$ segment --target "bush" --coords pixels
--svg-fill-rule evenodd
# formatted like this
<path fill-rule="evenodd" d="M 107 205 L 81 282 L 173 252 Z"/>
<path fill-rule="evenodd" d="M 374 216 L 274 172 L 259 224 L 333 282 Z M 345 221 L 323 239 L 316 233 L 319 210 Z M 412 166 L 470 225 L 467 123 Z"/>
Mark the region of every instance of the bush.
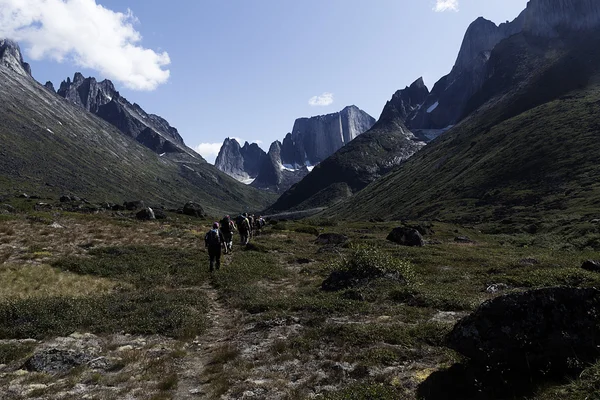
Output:
<path fill-rule="evenodd" d="M 331 267 L 332 272 L 328 278 L 322 283 L 322 289 L 330 291 L 335 291 L 357 286 L 365 285 L 371 281 L 380 278 L 385 278 L 401 282 L 407 284 L 414 284 L 416 280 L 416 276 L 411 265 L 408 261 L 397 259 L 381 251 L 375 247 L 358 245 L 360 246 L 355 247 L 351 254 L 348 258 L 343 258 Z"/>

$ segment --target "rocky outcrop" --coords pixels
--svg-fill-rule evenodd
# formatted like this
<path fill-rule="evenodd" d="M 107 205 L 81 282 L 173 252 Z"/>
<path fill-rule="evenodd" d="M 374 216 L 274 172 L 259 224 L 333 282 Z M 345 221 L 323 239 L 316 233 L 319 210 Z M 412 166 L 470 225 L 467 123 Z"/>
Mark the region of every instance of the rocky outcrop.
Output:
<path fill-rule="evenodd" d="M 14 71 L 21 75 L 31 76 L 31 69 L 29 64 L 23 61 L 22 53 L 21 53 L 19 45 L 17 43 L 7 39 L 0 39 L 0 64 L 8 67 Z"/>
<path fill-rule="evenodd" d="M 316 165 L 334 153 L 349 142 L 372 127 L 376 121 L 366 113 L 355 106 L 350 106 L 336 113 L 308 118 L 296 119 L 292 132 L 285 137 L 282 146 L 281 157 L 283 165 L 289 165 L 298 168 L 304 165 Z"/>
<path fill-rule="evenodd" d="M 80 73 L 75 73 L 73 80 L 69 78 L 62 82 L 57 94 L 69 101 L 95 114 L 113 125 L 125 134 L 135 139 L 147 147 L 160 154 L 167 153 L 185 153 L 195 158 L 202 158 L 191 150 L 186 147 L 183 140 L 178 131 L 162 118 L 156 115 L 146 113 L 139 105 L 131 103 L 121 96 L 109 79 L 99 82 L 93 77 L 86 78 Z"/>
<path fill-rule="evenodd" d="M 247 141 L 242 148 L 235 138 L 234 139 L 226 138 L 215 161 L 215 166 L 220 170 L 240 181 L 249 183 L 257 177 L 263 164 L 267 158 L 267 154 L 255 143 L 249 144 Z"/>
<path fill-rule="evenodd" d="M 413 114 L 420 108 L 427 98 L 429 91 L 421 77 L 409 86 L 402 90 L 398 90 L 386 104 L 378 121 L 389 121 L 398 118 L 405 122 Z"/>
<path fill-rule="evenodd" d="M 479 18 L 470 25 L 464 37 L 458 57 L 452 71 L 438 81 L 418 112 L 408 118 L 407 125 L 413 132 L 433 138 L 461 121 L 469 110 L 467 106 L 470 98 L 481 89 L 489 74 L 488 63 L 492 51 L 501 41 L 521 32 L 525 32 L 531 35 L 553 38 L 566 31 L 584 31 L 600 27 L 600 6 L 596 0 L 531 0 L 524 11 L 513 21 L 497 25 L 483 18 Z"/>
<path fill-rule="evenodd" d="M 241 181 L 252 181 L 254 187 L 282 193 L 307 175 L 312 168 L 358 136 L 371 128 L 375 122 L 373 118 L 355 106 L 350 106 L 336 113 L 308 118 L 301 118 L 296 120 L 292 132 L 287 134 L 282 143 L 278 141 L 272 143 L 267 155 L 255 144 L 250 145 L 246 144 L 242 148 L 235 140 L 226 139 L 221 148 L 215 164 L 216 167 Z"/>
<path fill-rule="evenodd" d="M 424 246 L 424 242 L 423 238 L 421 234 L 418 230 L 412 228 L 404 227 L 399 227 L 393 229 L 389 234 L 386 239 L 395 243 L 406 246 L 416 247 L 420 247 Z"/>
<path fill-rule="evenodd" d="M 551 374 L 561 376 L 570 370 L 582 368 L 586 363 L 594 361 L 600 354 L 600 292 L 596 289 L 584 289 L 563 287 L 535 290 L 523 293 L 505 295 L 485 303 L 472 314 L 459 322 L 446 338 L 448 346 L 469 358 L 471 362 L 484 368 L 502 373 Z"/>
<path fill-rule="evenodd" d="M 53 93 L 56 93 L 56 91 L 52 82 L 48 80 L 44 86 L 45 88 Z"/>

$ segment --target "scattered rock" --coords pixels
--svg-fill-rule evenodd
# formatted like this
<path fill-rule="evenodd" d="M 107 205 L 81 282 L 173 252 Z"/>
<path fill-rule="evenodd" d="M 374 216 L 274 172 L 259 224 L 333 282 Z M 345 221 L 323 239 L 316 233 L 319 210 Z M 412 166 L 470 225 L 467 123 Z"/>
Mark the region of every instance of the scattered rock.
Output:
<path fill-rule="evenodd" d="M 184 205 L 182 211 L 184 215 L 192 216 L 200 218 L 207 216 L 202 207 L 202 206 L 196 203 L 192 202 L 189 202 Z"/>
<path fill-rule="evenodd" d="M 582 269 L 594 272 L 600 272 L 600 262 L 598 261 L 592 260 L 588 260 L 584 262 L 581 267 Z"/>
<path fill-rule="evenodd" d="M 0 210 L 2 210 L 6 211 L 10 213 L 12 213 L 16 212 L 16 209 L 12 206 L 8 204 L 1 204 L 0 206 Z"/>
<path fill-rule="evenodd" d="M 488 293 L 493 294 L 503 291 L 504 291 L 509 289 L 509 286 L 505 284 L 501 283 L 497 284 L 494 284 L 488 285 L 485 291 Z"/>
<path fill-rule="evenodd" d="M 525 265 L 536 265 L 540 263 L 537 259 L 533 258 L 524 258 L 519 261 L 520 264 Z"/>
<path fill-rule="evenodd" d="M 581 368 L 587 363 L 595 361 L 600 354 L 600 291 L 592 288 L 587 289 L 561 287 L 536 290 L 502 296 L 482 304 L 474 313 L 458 322 L 446 338 L 447 346 L 470 358 L 472 363 L 499 373 L 518 373 L 549 374 L 560 376 Z"/>
<path fill-rule="evenodd" d="M 468 244 L 472 244 L 476 243 L 476 242 L 472 240 L 467 236 L 458 236 L 454 238 L 454 242 L 459 243 Z"/>
<path fill-rule="evenodd" d="M 35 204 L 34 209 L 37 211 L 45 211 L 52 210 L 52 205 L 47 203 L 40 202 Z"/>
<path fill-rule="evenodd" d="M 154 220 L 156 219 L 154 211 L 150 207 L 146 207 L 136 213 L 136 218 L 139 220 Z"/>
<path fill-rule="evenodd" d="M 315 241 L 315 243 L 323 245 L 340 245 L 345 243 L 348 241 L 348 237 L 342 234 L 332 233 L 323 233 L 325 234 L 320 234 Z"/>
<path fill-rule="evenodd" d="M 50 373 L 48 374 L 64 373 L 74 368 L 85 364 L 92 359 L 90 356 L 84 353 L 73 350 L 68 350 L 52 348 L 38 352 L 35 354 L 25 362 L 24 366 L 28 371 Z"/>
<path fill-rule="evenodd" d="M 418 247 L 422 247 L 425 243 L 421 234 L 417 229 L 405 227 L 399 227 L 393 229 L 389 234 L 386 239 L 395 243 L 406 246 Z"/>
<path fill-rule="evenodd" d="M 50 226 L 51 228 L 56 229 L 64 229 L 64 226 L 61 225 L 56 222 L 53 222 Z"/>
<path fill-rule="evenodd" d="M 72 200 L 72 198 L 71 197 L 67 195 L 62 195 L 64 196 L 61 196 L 59 200 L 60 200 L 61 203 L 71 202 Z"/>
<path fill-rule="evenodd" d="M 167 219 L 167 216 L 163 209 L 154 209 L 154 214 L 156 219 L 158 220 L 162 220 Z"/>
<path fill-rule="evenodd" d="M 145 205 L 143 201 L 139 200 L 140 201 L 130 201 L 124 202 L 123 206 L 126 210 L 131 211 L 133 211 L 141 209 L 145 207 Z"/>
<path fill-rule="evenodd" d="M 16 197 L 21 198 L 28 199 L 30 196 L 28 194 L 24 193 L 21 194 Z"/>

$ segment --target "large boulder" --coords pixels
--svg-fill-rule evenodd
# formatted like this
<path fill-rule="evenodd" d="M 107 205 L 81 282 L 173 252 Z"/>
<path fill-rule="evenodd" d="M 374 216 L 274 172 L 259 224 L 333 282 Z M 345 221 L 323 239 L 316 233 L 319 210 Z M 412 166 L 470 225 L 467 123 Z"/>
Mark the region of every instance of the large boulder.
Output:
<path fill-rule="evenodd" d="M 189 202 L 184 205 L 183 210 L 183 214 L 196 217 L 205 217 L 206 215 L 202 206 L 194 202 Z"/>
<path fill-rule="evenodd" d="M 599 261 L 591 260 L 587 260 L 582 264 L 581 268 L 592 272 L 600 272 L 600 263 Z"/>
<path fill-rule="evenodd" d="M 417 229 L 406 227 L 399 227 L 393 229 L 389 234 L 386 239 L 401 245 L 408 246 L 416 246 L 420 247 L 424 246 L 424 242 L 423 238 L 421 234 Z"/>
<path fill-rule="evenodd" d="M 600 291 L 592 288 L 587 289 L 560 287 L 535 290 L 522 293 L 505 295 L 484 303 L 473 313 L 460 321 L 447 336 L 447 345 L 470 359 L 474 363 L 482 368 L 501 373 L 520 373 L 562 376 L 596 360 L 600 354 Z"/>
<path fill-rule="evenodd" d="M 139 200 L 137 201 L 125 201 L 123 205 L 125 209 L 129 211 L 133 211 L 141 209 L 145 207 L 145 205 L 143 201 Z"/>
<path fill-rule="evenodd" d="M 92 358 L 90 355 L 77 350 L 52 348 L 38 352 L 26 361 L 24 367 L 29 371 L 38 372 L 42 372 L 50 374 L 65 373 L 72 369 L 88 363 Z"/>
<path fill-rule="evenodd" d="M 147 207 L 143 209 L 136 213 L 136 218 L 139 220 L 152 220 L 156 219 L 154 211 L 149 207 Z"/>

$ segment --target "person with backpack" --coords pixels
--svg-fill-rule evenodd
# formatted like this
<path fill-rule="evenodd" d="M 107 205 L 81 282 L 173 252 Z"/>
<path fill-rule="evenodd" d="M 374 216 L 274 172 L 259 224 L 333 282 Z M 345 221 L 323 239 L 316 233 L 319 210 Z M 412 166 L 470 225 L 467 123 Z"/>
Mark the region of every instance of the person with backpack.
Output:
<path fill-rule="evenodd" d="M 248 244 L 249 240 L 250 228 L 249 221 L 245 214 L 239 214 L 241 215 L 237 218 L 238 224 L 238 231 L 240 235 L 241 243 L 242 247 Z"/>
<path fill-rule="evenodd" d="M 225 242 L 222 232 L 219 228 L 219 223 L 214 221 L 212 229 L 205 235 L 205 246 L 208 250 L 209 255 L 210 259 L 210 272 L 221 269 L 220 268 L 221 250 L 222 246 Z"/>
<path fill-rule="evenodd" d="M 249 224 L 249 236 L 251 239 L 254 235 L 255 223 L 255 219 L 253 214 L 250 215 L 246 214 Z"/>
<path fill-rule="evenodd" d="M 221 221 L 221 232 L 223 233 L 224 241 L 223 248 L 224 246 L 224 254 L 229 254 L 232 252 L 233 236 L 234 232 L 236 229 L 234 222 L 233 222 L 228 214 Z"/>

